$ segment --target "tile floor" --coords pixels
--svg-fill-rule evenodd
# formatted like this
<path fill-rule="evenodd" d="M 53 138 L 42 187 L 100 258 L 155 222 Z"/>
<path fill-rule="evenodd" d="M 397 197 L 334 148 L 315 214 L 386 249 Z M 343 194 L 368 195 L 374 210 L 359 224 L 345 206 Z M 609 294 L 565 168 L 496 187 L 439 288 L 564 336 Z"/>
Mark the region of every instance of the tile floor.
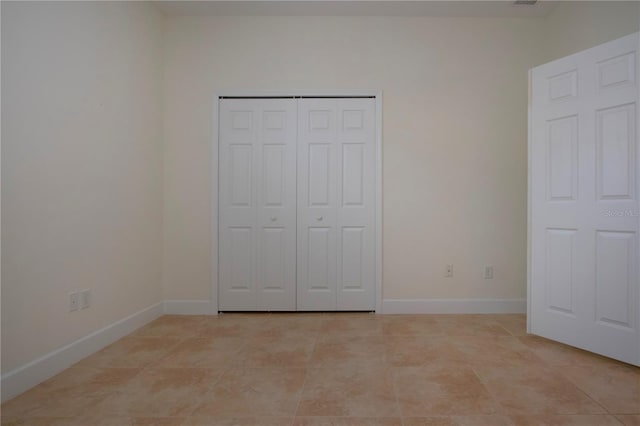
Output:
<path fill-rule="evenodd" d="M 442 315 L 390 316 L 367 314 L 224 314 L 216 317 L 194 316 L 164 316 L 3 405 L 1 425 L 68 425 L 97 426 L 155 425 L 392 426 L 463 425 L 480 426 L 521 425 L 640 425 L 640 369 L 526 334 L 524 315 Z"/>

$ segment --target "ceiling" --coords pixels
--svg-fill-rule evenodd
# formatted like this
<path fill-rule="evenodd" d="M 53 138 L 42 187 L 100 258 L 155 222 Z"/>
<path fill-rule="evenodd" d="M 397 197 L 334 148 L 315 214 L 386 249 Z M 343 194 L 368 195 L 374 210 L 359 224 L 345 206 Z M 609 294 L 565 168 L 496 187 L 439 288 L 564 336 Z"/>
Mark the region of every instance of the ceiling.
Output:
<path fill-rule="evenodd" d="M 402 0 L 212 0 L 186 1 L 154 1 L 158 8 L 167 16 L 422 16 L 445 17 L 545 17 L 555 6 L 555 1 L 539 1 L 534 5 L 514 5 L 512 1 L 454 0 L 446 1 Z"/>

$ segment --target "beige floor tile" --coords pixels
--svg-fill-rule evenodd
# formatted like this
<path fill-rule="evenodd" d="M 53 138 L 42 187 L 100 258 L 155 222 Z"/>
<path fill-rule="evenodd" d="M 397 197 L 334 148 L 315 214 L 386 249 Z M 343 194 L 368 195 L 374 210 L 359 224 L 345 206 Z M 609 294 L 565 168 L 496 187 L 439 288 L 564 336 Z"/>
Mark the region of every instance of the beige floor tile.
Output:
<path fill-rule="evenodd" d="M 141 372 L 142 368 L 93 368 L 78 366 L 74 366 L 70 368 L 38 385 L 35 390 L 60 396 L 73 397 L 81 394 L 88 395 L 100 395 L 113 392 L 123 388 Z"/>
<path fill-rule="evenodd" d="M 348 417 L 296 417 L 292 426 L 403 426 L 402 419 L 400 418 L 386 418 Z"/>
<path fill-rule="evenodd" d="M 131 426 L 180 426 L 184 424 L 185 418 L 175 417 L 139 417 L 131 419 Z"/>
<path fill-rule="evenodd" d="M 384 368 L 386 363 L 385 348 L 385 339 L 381 336 L 339 336 L 330 335 L 320 338 L 315 344 L 315 348 L 311 359 L 310 366 L 314 368 L 333 368 L 337 366 L 341 368 L 356 367 L 354 368 L 373 367 Z"/>
<path fill-rule="evenodd" d="M 233 365 L 238 368 L 251 368 L 274 367 L 285 368 L 306 367 L 310 362 L 316 341 L 316 336 L 301 335 L 297 336 L 285 335 L 285 337 L 260 337 L 254 338 L 248 343 L 242 349 L 237 355 Z"/>
<path fill-rule="evenodd" d="M 99 417 L 41 417 L 17 419 L 14 420 L 2 418 L 2 425 L 5 426 L 132 426 L 131 422 L 129 418 L 109 417 L 105 418 Z"/>
<path fill-rule="evenodd" d="M 258 316 L 235 314 L 222 314 L 217 316 L 205 319 L 200 328 L 199 337 L 236 337 L 240 336 L 247 337 L 254 337 L 269 319 L 265 316 Z"/>
<path fill-rule="evenodd" d="M 191 416 L 198 417 L 232 417 L 293 416 L 297 407 L 305 377 L 305 369 L 289 368 L 285 369 L 275 368 L 252 368 L 250 369 L 234 369 L 226 372 L 215 385 L 210 392 L 206 394 Z"/>
<path fill-rule="evenodd" d="M 374 315 L 363 313 L 261 313 L 208 316 L 164 316 L 23 394 L 2 404 L 2 425 L 69 426 L 128 426 L 136 424 L 187 425 L 291 426 L 295 418 L 296 425 L 377 426 L 401 425 L 399 416 L 404 414 L 403 426 L 449 425 L 470 426 L 521 424 L 578 425 L 622 424 L 640 426 L 640 369 L 526 333 L 525 315 Z"/>
<path fill-rule="evenodd" d="M 402 336 L 388 335 L 384 337 L 385 346 L 385 350 L 387 362 L 394 367 L 416 367 L 435 364 L 450 364 L 453 368 L 466 363 L 466 358 L 452 343 L 451 337 L 443 336 Z"/>
<path fill-rule="evenodd" d="M 478 315 L 482 317 L 497 321 L 522 321 L 526 322 L 526 314 L 471 314 L 474 315 Z"/>
<path fill-rule="evenodd" d="M 297 321 L 302 319 L 319 321 L 321 323 L 326 319 L 335 314 L 330 312 L 312 311 L 305 312 L 272 312 L 268 314 L 274 319 L 291 319 Z"/>
<path fill-rule="evenodd" d="M 452 416 L 453 424 L 456 426 L 513 426 L 513 423 L 510 418 L 506 416 L 496 415 L 476 415 L 474 416 Z"/>
<path fill-rule="evenodd" d="M 23 405 L 17 408 L 12 406 L 12 401 L 2 406 L 2 416 L 13 417 L 15 412 L 23 410 L 21 415 L 15 417 L 31 418 L 29 417 L 73 417 L 90 416 L 93 412 L 95 408 L 107 395 L 111 395 L 111 393 L 90 393 L 84 394 L 73 391 L 71 392 L 46 392 L 39 391 L 31 393 L 28 405 Z"/>
<path fill-rule="evenodd" d="M 145 367 L 152 363 L 156 362 L 166 355 L 182 341 L 178 338 L 166 337 L 151 337 L 141 336 L 139 337 L 125 337 L 77 363 L 76 366 L 86 367 L 103 368 L 109 367 L 114 368 L 134 368 Z"/>
<path fill-rule="evenodd" d="M 449 338 L 452 345 L 463 355 L 466 362 L 472 365 L 485 366 L 517 366 L 521 365 L 526 366 L 534 364 L 542 366 L 543 362 L 533 351 L 523 344 L 517 337 L 509 336 L 458 336 Z"/>
<path fill-rule="evenodd" d="M 18 418 L 8 417 L 3 415 L 0 423 L 3 426 L 66 426 L 65 421 L 68 425 L 68 422 L 74 420 L 71 418 L 54 418 L 50 417 L 36 418 L 38 417 L 30 418 Z"/>
<path fill-rule="evenodd" d="M 36 387 L 2 404 L 1 411 L 3 421 L 11 419 L 12 422 L 16 422 L 21 419 L 35 417 L 37 412 L 42 410 L 43 404 L 51 398 L 44 392 L 39 391 Z M 51 417 L 50 413 L 48 416 Z"/>
<path fill-rule="evenodd" d="M 587 366 L 576 365 L 570 366 L 564 366 L 558 370 L 584 392 L 603 406 L 608 412 L 618 414 L 640 414 L 640 368 L 619 364 L 620 365 L 611 364 L 609 365 Z"/>
<path fill-rule="evenodd" d="M 604 409 L 580 390 L 571 382 L 552 369 L 533 365 L 528 367 L 520 366 L 506 366 L 502 367 L 494 366 L 485 367 L 473 366 L 474 370 L 492 395 L 508 413 L 515 414 L 596 414 L 605 413 Z"/>
<path fill-rule="evenodd" d="M 443 331 L 434 317 L 429 315 L 386 315 L 381 317 L 381 322 L 382 330 L 385 335 L 402 336 L 426 336 L 443 335 Z"/>
<path fill-rule="evenodd" d="M 0 413 L 2 416 L 2 420 L 9 419 L 16 423 L 19 419 L 27 417 L 33 417 L 36 410 L 40 408 L 40 402 L 41 394 L 34 389 L 32 389 L 19 395 L 3 403 Z"/>
<path fill-rule="evenodd" d="M 465 365 L 461 365 L 457 368 L 451 368 L 450 364 L 435 364 L 430 366 L 399 368 L 394 369 L 395 384 L 402 413 L 404 417 L 421 417 L 445 415 L 494 414 L 498 408 L 487 391 L 471 369 Z"/>
<path fill-rule="evenodd" d="M 407 417 L 403 418 L 403 426 L 456 426 L 451 416 L 430 416 L 428 417 Z"/>
<path fill-rule="evenodd" d="M 382 335 L 382 321 L 380 317 L 373 314 L 363 313 L 346 313 L 341 315 L 335 315 L 327 316 L 323 323 L 320 331 L 322 335 L 345 336 L 349 336 Z"/>
<path fill-rule="evenodd" d="M 249 338 L 239 337 L 226 337 L 195 337 L 186 339 L 181 342 L 163 357 L 151 366 L 158 368 L 222 368 L 229 365 L 234 361 L 241 350 L 250 340 Z"/>
<path fill-rule="evenodd" d="M 618 364 L 617 361 L 560 343 L 537 336 L 530 335 L 519 337 L 519 340 L 525 345 L 534 351 L 537 356 L 543 360 L 546 364 L 554 366 L 579 365 L 603 365 Z"/>
<path fill-rule="evenodd" d="M 526 317 L 524 314 L 520 315 L 510 315 L 495 315 L 494 317 L 495 321 L 499 324 L 513 336 L 527 336 L 526 325 Z"/>
<path fill-rule="evenodd" d="M 439 315 L 435 317 L 437 322 L 444 334 L 454 336 L 508 336 L 511 334 L 504 328 L 491 316 L 477 315 Z"/>
<path fill-rule="evenodd" d="M 616 415 L 616 417 L 623 425 L 628 426 L 640 426 L 640 414 L 636 415 Z"/>
<path fill-rule="evenodd" d="M 70 426 L 85 426 L 89 425 L 94 426 L 133 426 L 132 419 L 128 419 L 123 417 L 101 417 L 92 416 L 88 417 L 78 417 L 73 420 L 77 422 L 69 425 Z"/>
<path fill-rule="evenodd" d="M 235 418 L 215 417 L 189 417 L 183 424 L 183 426 L 288 426 L 292 425 L 294 418 L 292 417 L 239 417 Z"/>
<path fill-rule="evenodd" d="M 513 416 L 512 420 L 516 426 L 620 426 L 620 424 L 612 415 L 531 415 L 529 416 Z"/>
<path fill-rule="evenodd" d="M 288 314 L 270 314 L 265 320 L 255 326 L 255 338 L 285 338 L 290 337 L 292 338 L 301 336 L 308 337 L 315 337 L 319 334 L 327 316 L 326 314 L 286 313 Z"/>
<path fill-rule="evenodd" d="M 120 391 L 107 397 L 94 408 L 95 412 L 100 415 L 107 416 L 116 415 L 134 417 L 185 417 L 190 414 L 200 401 L 202 397 L 215 383 L 221 374 L 220 370 L 189 368 L 176 368 L 174 369 L 149 369 L 145 370 Z"/>
<path fill-rule="evenodd" d="M 400 415 L 394 389 L 391 370 L 383 368 L 340 368 L 334 367 L 332 368 L 313 368 L 308 370 L 303 392 L 297 412 L 298 416 L 394 417 Z"/>
<path fill-rule="evenodd" d="M 137 337 L 141 336 L 154 337 L 172 337 L 183 338 L 198 335 L 201 327 L 207 317 L 203 316 L 177 315 L 165 315 L 146 325 L 130 335 Z"/>
<path fill-rule="evenodd" d="M 403 419 L 403 426 L 513 426 L 514 424 L 507 416 L 493 415 L 477 415 L 473 416 L 438 416 L 418 418 L 407 418 Z"/>
<path fill-rule="evenodd" d="M 10 417 L 58 417 L 77 416 L 90 413 L 92 408 L 104 398 L 125 386 L 140 373 L 141 369 L 129 369 L 113 368 L 99 369 L 80 367 L 72 367 L 44 382 L 27 392 L 2 405 L 3 416 Z"/>
<path fill-rule="evenodd" d="M 32 415 L 61 417 L 72 416 L 91 416 L 96 406 L 104 399 L 112 395 L 123 388 L 140 374 L 141 369 L 112 368 L 98 369 L 79 367 L 73 367 L 37 386 L 34 390 L 39 396 L 38 407 Z"/>

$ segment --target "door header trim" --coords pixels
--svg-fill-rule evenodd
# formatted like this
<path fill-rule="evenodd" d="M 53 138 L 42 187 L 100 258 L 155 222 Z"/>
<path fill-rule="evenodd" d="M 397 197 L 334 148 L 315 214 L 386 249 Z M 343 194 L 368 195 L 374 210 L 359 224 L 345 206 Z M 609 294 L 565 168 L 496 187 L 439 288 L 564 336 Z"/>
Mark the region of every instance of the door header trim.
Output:
<path fill-rule="evenodd" d="M 219 96 L 218 99 L 375 99 L 377 96 L 322 96 L 316 95 L 318 96 Z"/>
<path fill-rule="evenodd" d="M 220 91 L 215 94 L 215 99 L 236 98 L 258 99 L 261 98 L 352 98 L 379 98 L 383 95 L 380 90 L 357 89 L 351 90 L 347 89 L 343 90 L 328 90 L 324 89 L 314 90 L 253 90 L 232 89 Z"/>

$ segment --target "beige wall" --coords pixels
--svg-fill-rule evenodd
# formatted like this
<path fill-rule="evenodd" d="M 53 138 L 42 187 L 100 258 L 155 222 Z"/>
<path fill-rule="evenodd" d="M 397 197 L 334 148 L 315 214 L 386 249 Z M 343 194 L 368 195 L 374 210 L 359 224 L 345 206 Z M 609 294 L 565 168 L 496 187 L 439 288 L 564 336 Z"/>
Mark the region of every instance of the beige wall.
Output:
<path fill-rule="evenodd" d="M 56 3 L 2 2 L 2 371 L 6 372 L 161 300 L 162 160 L 161 117 L 162 89 L 162 17 L 153 6 L 137 3 Z M 86 288 L 92 289 L 92 307 L 72 314 L 68 312 L 68 292 Z"/>
<path fill-rule="evenodd" d="M 163 286 L 165 299 L 209 299 L 211 274 L 210 193 L 212 124 L 211 105 L 213 92 L 228 89 L 382 89 L 384 93 L 384 263 L 384 298 L 520 298 L 526 296 L 526 78 L 528 68 L 638 30 L 638 2 L 566 2 L 558 5 L 546 19 L 377 18 L 369 17 L 167 17 L 165 37 L 165 185 Z M 495 267 L 495 280 L 482 280 L 484 264 Z M 455 277 L 443 279 L 444 265 L 454 263 Z"/>
<path fill-rule="evenodd" d="M 525 296 L 526 230 L 526 135 L 527 71 L 530 67 L 637 30 L 640 14 L 637 3 L 621 4 L 572 3 L 559 5 L 547 19 L 377 18 L 342 17 L 237 17 L 211 18 L 169 17 L 164 18 L 151 6 L 138 3 L 2 3 L 2 372 L 10 370 L 165 298 L 208 300 L 211 276 L 210 193 L 213 92 L 229 89 L 382 89 L 384 93 L 384 298 L 520 298 Z M 93 307 L 76 313 L 67 313 L 68 291 L 92 288 Z M 487 264 L 495 266 L 495 280 L 482 280 L 482 267 Z M 447 262 L 455 265 L 454 279 L 442 278 Z"/>
<path fill-rule="evenodd" d="M 544 41 L 546 45 L 546 53 L 545 62 L 560 58 L 640 30 L 640 1 L 561 1 L 557 5 L 546 19 L 544 35 Z"/>
<path fill-rule="evenodd" d="M 521 298 L 525 296 L 526 246 L 526 206 L 527 70 L 543 59 L 541 36 L 542 20 L 526 19 L 397 18 L 353 17 L 168 17 L 165 29 L 165 238 L 163 279 L 165 299 L 208 299 L 210 290 L 210 220 L 212 117 L 213 93 L 227 89 L 380 89 L 384 90 L 384 184 L 384 298 Z M 483 280 L 483 265 L 494 265 L 495 280 Z M 455 277 L 446 280 L 443 275 L 446 263 L 454 263 Z"/>

